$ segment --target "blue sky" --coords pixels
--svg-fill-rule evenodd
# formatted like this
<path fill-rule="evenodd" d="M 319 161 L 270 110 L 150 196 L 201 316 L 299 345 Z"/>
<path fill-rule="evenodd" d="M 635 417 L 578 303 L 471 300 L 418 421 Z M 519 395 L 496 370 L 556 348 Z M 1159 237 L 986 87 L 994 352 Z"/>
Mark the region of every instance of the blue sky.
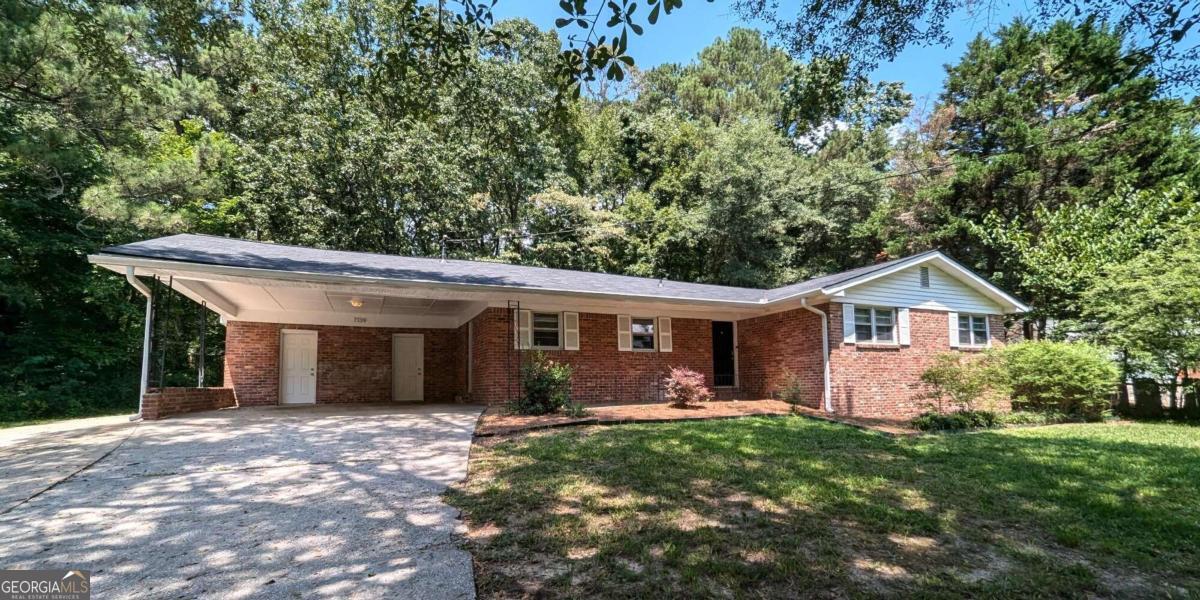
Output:
<path fill-rule="evenodd" d="M 683 8 L 659 19 L 657 24 L 646 29 L 645 35 L 630 40 L 630 52 L 638 62 L 639 67 L 646 68 L 669 62 L 689 62 L 703 48 L 735 26 L 752 26 L 738 18 L 732 9 L 730 0 L 716 0 L 711 3 L 701 0 L 689 0 Z M 996 2 L 997 12 L 990 15 L 970 15 L 964 11 L 955 14 L 950 26 L 955 42 L 949 47 L 911 47 L 891 63 L 882 65 L 872 74 L 875 79 L 904 81 L 919 106 L 921 97 L 934 97 L 940 90 L 944 75 L 943 64 L 957 62 L 968 42 L 981 32 L 992 32 L 1018 14 L 1017 9 L 1008 3 Z M 564 15 L 555 0 L 501 0 L 495 7 L 495 18 L 525 17 L 544 29 L 554 29 L 554 20 Z M 570 32 L 573 28 L 569 27 L 559 34 Z"/>

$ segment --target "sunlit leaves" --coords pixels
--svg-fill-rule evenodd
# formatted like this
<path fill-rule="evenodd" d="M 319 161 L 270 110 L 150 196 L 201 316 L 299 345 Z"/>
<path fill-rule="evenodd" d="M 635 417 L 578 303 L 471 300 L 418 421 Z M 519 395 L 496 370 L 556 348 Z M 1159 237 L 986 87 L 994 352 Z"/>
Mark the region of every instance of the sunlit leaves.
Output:
<path fill-rule="evenodd" d="M 629 34 L 642 35 L 645 30 L 637 14 L 639 6 L 635 0 L 560 0 L 559 6 L 566 16 L 556 19 L 555 24 L 558 29 L 570 28 L 573 24 L 581 31 L 568 34 L 569 48 L 561 53 L 559 76 L 564 90 L 569 97 L 579 97 L 582 83 L 604 78 L 611 81 L 623 81 L 627 75 L 627 70 L 635 66 L 635 60 L 629 53 Z M 683 6 L 683 0 L 645 0 L 650 7 L 646 22 L 656 24 L 661 13 L 669 14 Z M 608 34 L 597 31 L 597 26 L 602 23 Z"/>

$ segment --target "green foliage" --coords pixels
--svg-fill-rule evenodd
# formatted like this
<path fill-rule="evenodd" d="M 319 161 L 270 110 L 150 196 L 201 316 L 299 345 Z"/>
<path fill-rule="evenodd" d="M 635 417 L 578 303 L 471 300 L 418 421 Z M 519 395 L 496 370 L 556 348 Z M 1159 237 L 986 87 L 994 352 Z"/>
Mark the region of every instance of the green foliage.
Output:
<path fill-rule="evenodd" d="M 1040 341 L 1014 344 L 1003 348 L 999 353 L 1003 360 L 1008 384 L 1011 389 L 1014 408 L 1038 411 L 1048 411 L 1091 419 L 1101 418 L 1109 408 L 1112 396 L 1120 379 L 1118 370 L 1106 349 L 1086 343 Z"/>
<path fill-rule="evenodd" d="M 998 423 L 1003 426 L 1028 426 L 1045 425 L 1069 422 L 1077 419 L 1063 413 L 1052 410 L 1014 410 L 1009 412 L 999 413 L 997 417 Z"/>
<path fill-rule="evenodd" d="M 732 28 L 727 35 L 701 50 L 695 62 L 680 67 L 675 65 L 653 69 L 646 81 L 646 88 L 638 97 L 638 104 L 651 109 L 664 105 L 676 106 L 687 115 L 717 125 L 748 117 L 756 117 L 781 128 L 785 125 L 784 97 L 780 92 L 792 75 L 793 62 L 786 52 L 768 42 L 758 31 L 742 28 Z"/>
<path fill-rule="evenodd" d="M 1127 353 L 1129 359 L 1159 376 L 1161 381 L 1172 382 L 1200 363 L 1200 284 L 1200 241 L 1196 234 L 1200 219 L 1195 219 L 1182 225 L 1158 248 L 1108 268 L 1085 295 L 1085 316 L 1100 324 L 1097 338 Z"/>
<path fill-rule="evenodd" d="M 835 56 L 844 58 L 843 72 L 849 76 L 869 72 L 880 64 L 892 61 L 907 47 L 949 46 L 952 40 L 952 24 L 964 18 L 985 19 L 993 16 L 994 6 L 980 6 L 964 0 L 892 0 L 838 1 L 810 0 L 786 4 L 788 10 L 780 10 L 781 4 L 760 0 L 738 0 L 733 4 L 743 20 L 768 22 L 792 51 L 799 56 Z M 1194 85 L 1200 78 L 1195 62 L 1200 53 L 1189 32 L 1200 22 L 1200 12 L 1193 3 L 1169 3 L 1158 0 L 1119 1 L 1115 0 L 1035 0 L 1021 5 L 1039 26 L 1046 27 L 1061 19 L 1072 19 L 1086 23 L 1109 22 L 1115 29 L 1130 32 L 1130 51 L 1152 63 L 1157 77 L 1181 86 Z"/>
<path fill-rule="evenodd" d="M 893 254 L 938 246 L 1034 302 L 1040 317 L 1077 317 L 1095 303 L 1090 330 L 1124 351 L 1131 365 L 1167 371 L 1193 356 L 1178 333 L 1146 325 L 1098 330 L 1102 300 L 1133 293 L 1133 272 L 1107 279 L 1121 265 L 1171 246 L 1170 233 L 1194 216 L 1198 169 L 1195 107 L 1165 97 L 1144 54 L 1128 51 L 1121 29 L 1086 23 L 1035 30 L 1019 22 L 975 43 L 950 71 L 942 101 L 926 121 L 893 139 L 911 100 L 898 84 L 853 77 L 850 56 L 829 54 L 801 63 L 755 30 L 735 29 L 686 64 L 657 66 L 620 87 L 632 64 L 629 36 L 684 4 L 678 0 L 564 3 L 566 53 L 558 36 L 520 20 L 492 23 L 489 5 L 471 0 L 325 3 L 317 0 L 267 0 L 246 5 L 216 0 L 6 4 L 0 22 L 0 291 L 0 412 L 11 417 L 63 415 L 134 402 L 142 302 L 118 277 L 90 269 L 83 257 L 103 246 L 175 231 L 196 231 L 327 247 L 421 255 L 453 256 L 726 284 L 771 286 L 869 263 L 882 248 Z M 195 350 L 183 341 L 169 351 L 164 381 L 187 381 Z M 606 82 L 593 97 L 572 100 L 563 79 Z M 1147 279 L 1136 296 L 1155 300 L 1161 292 Z"/>
<path fill-rule="evenodd" d="M 570 403 L 572 367 L 549 359 L 544 353 L 534 352 L 521 366 L 522 395 L 509 404 L 510 411 L 522 415 L 541 415 L 559 412 Z"/>
<path fill-rule="evenodd" d="M 965 409 L 951 412 L 930 411 L 913 418 L 909 423 L 911 427 L 920 431 L 956 431 L 997 427 L 1001 422 L 996 413 L 991 411 Z"/>
<path fill-rule="evenodd" d="M 946 86 L 931 117 L 903 143 L 904 165 L 922 170 L 912 178 L 896 178 L 897 199 L 887 203 L 875 221 L 890 253 L 896 254 L 933 247 L 944 249 L 1034 305 L 1038 319 L 1077 316 L 1078 296 L 1111 252 L 1139 251 L 1161 240 L 1163 220 L 1177 218 L 1189 211 L 1190 193 L 1171 186 L 1196 187 L 1200 174 L 1194 158 L 1200 150 L 1196 106 L 1162 96 L 1159 82 L 1148 74 L 1145 54 L 1128 51 L 1121 31 L 1095 23 L 1057 23 L 1041 32 L 1018 20 L 998 31 L 992 39 L 977 37 L 959 63 L 948 67 Z M 1058 273 L 1077 258 L 1083 261 L 1078 271 L 1058 280 Z M 1101 212 L 1077 222 L 1074 217 L 1093 208 Z M 1144 207 L 1147 220 L 1129 218 Z M 1113 220 L 1121 222 L 1118 234 L 1112 231 Z M 1096 246 L 1076 257 L 1077 250 Z"/>
<path fill-rule="evenodd" d="M 928 396 L 935 413 L 944 413 L 949 409 L 971 412 L 981 405 L 990 405 L 1005 394 L 1004 366 L 995 354 L 990 352 L 979 355 L 951 352 L 938 355 L 932 364 L 920 375 L 920 379 L 929 389 Z"/>
<path fill-rule="evenodd" d="M 1021 221 L 1004 222 L 992 215 L 971 230 L 988 244 L 1019 260 L 1022 266 L 1018 271 L 1022 286 L 1030 297 L 1041 299 L 1035 309 L 1042 314 L 1063 318 L 1081 315 L 1083 311 L 1081 296 L 1103 272 L 1117 264 L 1131 259 L 1148 250 L 1160 247 L 1177 223 L 1200 220 L 1200 206 L 1191 187 L 1176 184 L 1162 189 L 1144 190 L 1124 189 L 1095 203 L 1066 204 L 1055 209 L 1038 206 L 1034 208 L 1032 219 L 1041 229 L 1036 235 Z"/>

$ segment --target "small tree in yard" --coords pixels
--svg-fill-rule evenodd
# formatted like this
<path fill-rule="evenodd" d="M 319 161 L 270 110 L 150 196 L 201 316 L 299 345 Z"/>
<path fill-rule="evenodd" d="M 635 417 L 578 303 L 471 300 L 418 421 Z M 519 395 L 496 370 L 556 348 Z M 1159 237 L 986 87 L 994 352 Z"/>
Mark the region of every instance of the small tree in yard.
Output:
<path fill-rule="evenodd" d="M 527 363 L 522 365 L 521 370 L 522 395 L 510 407 L 514 413 L 528 415 L 540 415 L 558 412 L 568 404 L 570 397 L 573 368 L 569 365 L 558 363 L 550 359 L 540 352 L 535 352 Z"/>
<path fill-rule="evenodd" d="M 713 396 L 712 392 L 706 387 L 703 374 L 684 367 L 673 367 L 670 372 L 663 380 L 665 391 L 666 399 L 671 406 L 682 408 L 695 405 L 701 402 L 711 400 Z"/>
<path fill-rule="evenodd" d="M 1192 227 L 1182 227 L 1157 249 L 1111 268 L 1085 293 L 1084 316 L 1100 324 L 1099 336 L 1104 342 L 1121 349 L 1127 357 L 1144 364 L 1162 376 L 1162 382 L 1169 385 L 1172 407 L 1178 406 L 1177 382 L 1187 371 L 1200 365 L 1200 236 L 1196 233 L 1200 220 L 1193 220 Z"/>
<path fill-rule="evenodd" d="M 980 404 L 991 401 L 1004 394 L 1002 371 L 1002 367 L 993 352 L 979 356 L 971 356 L 958 352 L 942 353 L 936 357 L 934 363 L 921 374 L 920 379 L 929 389 L 928 397 L 933 401 L 931 408 L 935 408 L 938 413 L 944 413 L 948 408 L 971 411 L 976 410 Z"/>

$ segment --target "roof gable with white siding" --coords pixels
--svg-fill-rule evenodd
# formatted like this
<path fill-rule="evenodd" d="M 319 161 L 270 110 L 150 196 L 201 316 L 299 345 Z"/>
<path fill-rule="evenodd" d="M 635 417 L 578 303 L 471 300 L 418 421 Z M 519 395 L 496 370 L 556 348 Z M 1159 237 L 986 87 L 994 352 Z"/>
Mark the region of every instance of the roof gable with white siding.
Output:
<path fill-rule="evenodd" d="M 998 304 L 961 279 L 932 264 L 919 264 L 910 266 L 878 278 L 848 288 L 839 296 L 832 299 L 836 302 L 847 303 L 858 305 L 897 307 L 982 314 L 1002 314 L 1006 311 Z M 928 287 L 922 287 L 921 269 L 928 269 Z"/>

